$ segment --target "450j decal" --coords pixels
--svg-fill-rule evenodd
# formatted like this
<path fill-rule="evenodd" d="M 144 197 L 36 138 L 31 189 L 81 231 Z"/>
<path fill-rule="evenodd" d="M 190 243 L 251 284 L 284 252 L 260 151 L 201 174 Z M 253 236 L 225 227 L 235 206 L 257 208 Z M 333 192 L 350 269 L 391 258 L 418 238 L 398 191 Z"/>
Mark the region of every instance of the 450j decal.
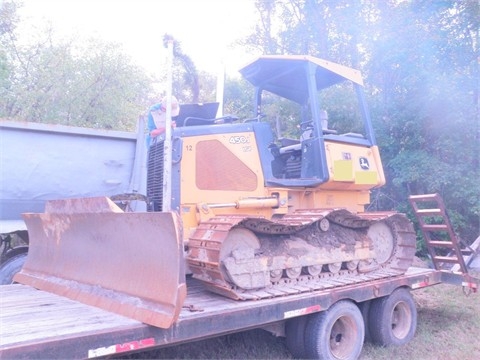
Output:
<path fill-rule="evenodd" d="M 246 144 L 250 143 L 250 141 L 248 137 L 244 136 L 231 136 L 229 139 L 229 143 L 232 144 Z"/>

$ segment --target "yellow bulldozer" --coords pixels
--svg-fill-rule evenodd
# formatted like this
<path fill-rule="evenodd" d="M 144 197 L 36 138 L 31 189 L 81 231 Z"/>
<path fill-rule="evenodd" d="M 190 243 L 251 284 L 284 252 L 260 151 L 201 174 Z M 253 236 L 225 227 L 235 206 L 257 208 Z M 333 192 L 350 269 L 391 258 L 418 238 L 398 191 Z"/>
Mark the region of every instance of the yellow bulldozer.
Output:
<path fill-rule="evenodd" d="M 385 184 L 385 178 L 379 152 L 362 90 L 363 80 L 359 71 L 312 56 L 287 56 L 260 56 L 239 71 L 255 87 L 254 118 L 239 120 L 232 117 L 212 118 L 201 104 L 197 113 L 182 110 L 168 147 L 162 140 L 153 142 L 147 153 L 147 212 L 124 212 L 109 198 L 66 199 L 49 202 L 43 214 L 24 214 L 30 237 L 30 251 L 24 267 L 15 280 L 137 319 L 146 323 L 165 328 L 173 326 L 188 291 L 186 277 L 194 277 L 214 293 L 238 300 L 272 298 L 322 289 L 322 278 L 337 281 L 371 273 L 378 278 L 403 274 L 414 260 L 416 237 L 412 225 L 405 215 L 393 212 L 366 212 L 371 190 Z M 297 125 L 298 138 L 285 138 L 273 131 L 274 126 L 264 118 L 263 113 L 277 98 L 296 115 L 278 121 Z M 332 110 L 330 120 L 326 119 L 330 99 L 336 94 L 346 94 L 344 107 L 351 109 L 351 119 L 338 119 Z M 164 193 L 169 190 L 170 209 L 164 207 Z M 171 151 L 171 163 L 165 162 L 165 151 Z"/>

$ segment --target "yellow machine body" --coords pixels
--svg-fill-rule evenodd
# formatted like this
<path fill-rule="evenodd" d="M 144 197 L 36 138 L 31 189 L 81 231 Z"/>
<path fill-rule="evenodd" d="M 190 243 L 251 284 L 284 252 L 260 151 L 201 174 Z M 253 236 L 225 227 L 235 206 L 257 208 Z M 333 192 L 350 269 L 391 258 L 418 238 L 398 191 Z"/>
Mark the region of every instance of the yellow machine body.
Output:
<path fill-rule="evenodd" d="M 210 134 L 187 137 L 183 137 L 180 185 L 181 203 L 179 207 L 185 230 L 184 235 L 186 239 L 202 220 L 220 214 L 246 214 L 264 217 L 270 219 L 277 214 L 286 214 L 298 209 L 335 208 L 345 208 L 353 212 L 363 212 L 366 205 L 370 203 L 370 190 L 386 183 L 378 148 L 378 146 L 368 147 L 343 143 L 339 141 L 325 141 L 328 181 L 313 187 L 308 188 L 295 186 L 288 187 L 266 186 L 259 149 L 254 131 L 223 134 Z M 274 207 L 266 199 L 276 199 Z"/>

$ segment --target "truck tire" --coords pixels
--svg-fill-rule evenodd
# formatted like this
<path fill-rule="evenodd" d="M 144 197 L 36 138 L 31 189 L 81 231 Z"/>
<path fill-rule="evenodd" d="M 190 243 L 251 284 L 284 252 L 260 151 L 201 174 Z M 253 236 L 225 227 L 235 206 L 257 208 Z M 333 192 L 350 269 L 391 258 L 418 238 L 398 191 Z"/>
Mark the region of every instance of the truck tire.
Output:
<path fill-rule="evenodd" d="M 342 300 L 331 306 L 328 310 L 313 314 L 308 322 L 305 333 L 305 345 L 308 358 L 319 359 L 336 359 L 351 360 L 358 359 L 362 350 L 365 331 L 363 318 L 359 309 L 353 302 L 346 300 Z"/>
<path fill-rule="evenodd" d="M 3 263 L 0 267 L 0 285 L 7 285 L 12 283 L 14 275 L 20 271 L 24 264 L 27 256 L 26 252 L 14 256 L 9 259 Z"/>
<path fill-rule="evenodd" d="M 399 288 L 388 296 L 373 300 L 370 307 L 369 314 L 369 320 L 368 325 L 372 342 L 382 346 L 388 346 L 392 345 L 397 346 L 406 344 L 414 337 L 417 323 L 417 310 L 413 298 L 408 289 L 404 288 Z"/>
<path fill-rule="evenodd" d="M 307 355 L 305 347 L 305 331 L 306 327 L 309 317 L 306 315 L 297 317 L 291 319 L 286 322 L 285 328 L 286 344 L 288 349 L 294 358 L 301 359 L 305 359 Z"/>

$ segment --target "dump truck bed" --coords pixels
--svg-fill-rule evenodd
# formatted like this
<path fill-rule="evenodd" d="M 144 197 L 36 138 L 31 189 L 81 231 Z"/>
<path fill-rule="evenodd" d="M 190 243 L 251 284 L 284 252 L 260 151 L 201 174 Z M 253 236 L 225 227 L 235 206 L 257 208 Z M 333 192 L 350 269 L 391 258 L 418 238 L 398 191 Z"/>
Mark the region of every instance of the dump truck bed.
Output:
<path fill-rule="evenodd" d="M 187 280 L 188 295 L 178 320 L 170 329 L 161 329 L 53 294 L 19 284 L 0 286 L 0 359 L 46 358 L 52 359 L 96 357 L 141 349 L 146 350 L 150 348 L 181 343 L 264 326 L 289 318 L 326 309 L 335 302 L 343 298 L 349 298 L 359 302 L 387 295 L 400 286 L 407 286 L 413 289 L 434 285 L 442 282 L 442 273 L 435 270 L 411 267 L 405 275 L 376 279 L 370 275 L 363 275 L 348 283 L 340 284 L 326 281 L 326 290 L 269 299 L 250 301 L 234 301 L 206 291 L 200 283 L 192 279 Z"/>

